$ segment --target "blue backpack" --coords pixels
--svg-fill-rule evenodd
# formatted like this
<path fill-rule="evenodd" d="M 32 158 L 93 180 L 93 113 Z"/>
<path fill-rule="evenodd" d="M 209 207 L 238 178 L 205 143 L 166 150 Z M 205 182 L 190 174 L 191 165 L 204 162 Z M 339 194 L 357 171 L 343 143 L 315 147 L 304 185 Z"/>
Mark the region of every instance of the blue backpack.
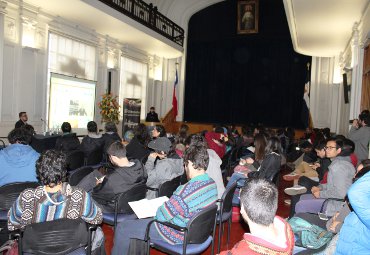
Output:
<path fill-rule="evenodd" d="M 311 249 L 318 249 L 322 247 L 328 243 L 332 238 L 334 234 L 325 230 L 318 226 L 312 224 L 301 218 L 297 217 L 293 217 L 288 221 L 293 231 L 295 238 L 295 245 L 298 246 Z"/>

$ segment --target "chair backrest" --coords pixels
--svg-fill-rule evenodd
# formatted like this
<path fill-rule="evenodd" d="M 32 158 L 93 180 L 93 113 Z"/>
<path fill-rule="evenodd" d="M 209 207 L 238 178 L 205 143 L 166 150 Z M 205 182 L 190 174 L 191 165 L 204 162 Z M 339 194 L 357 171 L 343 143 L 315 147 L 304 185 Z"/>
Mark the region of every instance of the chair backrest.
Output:
<path fill-rule="evenodd" d="M 145 198 L 147 190 L 146 185 L 144 182 L 143 184 L 139 184 L 135 186 L 126 192 L 125 193 L 121 193 L 118 198 L 118 203 L 117 212 L 119 213 L 128 214 L 132 214 L 134 213 L 130 206 L 129 206 L 128 202 L 137 201 Z"/>
<path fill-rule="evenodd" d="M 93 151 L 87 156 L 86 160 L 85 165 L 96 165 L 102 162 L 103 156 L 103 149 L 102 147 Z"/>
<path fill-rule="evenodd" d="M 171 197 L 175 190 L 179 187 L 182 175 L 181 177 L 181 175 L 171 180 L 164 183 L 159 186 L 158 197 L 165 196 L 166 196 L 169 198 Z"/>
<path fill-rule="evenodd" d="M 86 176 L 93 171 L 93 168 L 88 166 L 85 166 L 70 172 L 69 179 L 69 183 L 71 186 L 75 186 Z"/>
<path fill-rule="evenodd" d="M 221 198 L 222 202 L 222 205 L 220 209 L 222 213 L 226 213 L 231 211 L 232 209 L 232 202 L 233 196 L 237 187 L 237 182 L 235 182 L 225 190 Z"/>
<path fill-rule="evenodd" d="M 187 239 L 187 243 L 202 243 L 211 235 L 216 223 L 215 221 L 216 219 L 217 210 L 218 208 L 216 204 L 213 205 L 207 208 L 203 209 L 195 215 L 193 217 L 188 223 L 187 226 L 188 230 Z"/>
<path fill-rule="evenodd" d="M 19 182 L 15 183 L 12 183 L 4 185 L 0 187 L 0 210 L 9 210 L 12 206 L 15 200 L 17 199 L 21 192 L 28 188 L 35 188 L 40 185 L 39 184 L 35 182 Z"/>
<path fill-rule="evenodd" d="M 0 140 L 0 144 L 1 142 L 0 149 L 0 150 L 4 149 L 6 147 L 5 143 L 1 138 Z"/>
<path fill-rule="evenodd" d="M 74 170 L 83 166 L 84 164 L 84 154 L 82 151 L 76 150 L 77 151 L 73 151 L 68 154 L 67 155 L 67 167 L 69 171 Z"/>
<path fill-rule="evenodd" d="M 272 178 L 270 181 L 276 185 L 278 188 L 280 177 L 280 169 Z"/>
<path fill-rule="evenodd" d="M 87 246 L 89 242 L 89 236 L 87 224 L 80 219 L 73 220 L 69 219 L 60 219 L 57 220 L 31 224 L 26 226 L 20 238 L 19 245 L 21 253 L 29 253 L 42 255 L 53 254 L 58 255 L 67 254 L 81 247 Z"/>

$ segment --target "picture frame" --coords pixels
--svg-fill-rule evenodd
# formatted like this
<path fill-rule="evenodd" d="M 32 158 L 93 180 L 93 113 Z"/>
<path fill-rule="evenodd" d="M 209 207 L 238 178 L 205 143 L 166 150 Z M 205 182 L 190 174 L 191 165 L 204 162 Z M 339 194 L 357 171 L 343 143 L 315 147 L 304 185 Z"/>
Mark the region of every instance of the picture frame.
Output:
<path fill-rule="evenodd" d="M 244 0 L 246 1 L 239 0 L 237 3 L 237 34 L 253 34 L 258 33 L 259 13 L 259 0 Z"/>

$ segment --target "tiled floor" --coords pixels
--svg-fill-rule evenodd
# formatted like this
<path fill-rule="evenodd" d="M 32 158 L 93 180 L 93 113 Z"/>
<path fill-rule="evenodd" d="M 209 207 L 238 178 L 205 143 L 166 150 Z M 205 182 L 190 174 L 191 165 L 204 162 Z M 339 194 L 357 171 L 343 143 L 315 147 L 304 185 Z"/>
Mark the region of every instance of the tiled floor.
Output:
<path fill-rule="evenodd" d="M 230 241 L 228 246 L 227 243 L 227 224 L 224 225 L 225 229 L 224 234 L 222 238 L 222 243 L 221 250 L 224 250 L 232 248 L 234 244 L 238 242 L 241 238 L 244 232 L 248 232 L 248 226 L 243 222 L 236 223 L 232 223 L 231 230 Z M 284 204 L 285 199 L 290 197 L 282 191 L 287 187 L 292 186 L 292 183 L 284 181 L 281 176 L 290 172 L 289 169 L 282 168 L 279 185 L 279 197 L 278 210 L 277 214 L 284 218 L 288 217 L 290 208 L 290 205 Z M 103 230 L 105 234 L 106 239 L 106 243 L 105 243 L 107 254 L 110 255 L 110 252 L 113 245 L 113 229 L 109 226 L 103 224 Z M 151 248 L 151 254 L 155 255 L 164 254 Z M 205 252 L 202 254 L 206 255 L 211 254 L 211 247 Z M 217 247 L 217 240 L 214 246 Z M 216 234 L 217 237 L 217 231 Z"/>

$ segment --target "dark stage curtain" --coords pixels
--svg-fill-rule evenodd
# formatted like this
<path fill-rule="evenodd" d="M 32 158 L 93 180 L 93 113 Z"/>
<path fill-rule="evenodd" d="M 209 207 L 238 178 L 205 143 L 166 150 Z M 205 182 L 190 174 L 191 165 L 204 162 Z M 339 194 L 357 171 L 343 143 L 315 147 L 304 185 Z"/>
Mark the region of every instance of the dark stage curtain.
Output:
<path fill-rule="evenodd" d="M 301 118 L 304 85 L 307 72 L 307 63 L 311 62 L 311 58 L 294 52 L 285 15 L 282 1 L 260 0 L 259 23 L 259 34 L 236 35 L 237 10 L 237 1 L 226 1 L 212 6 L 199 12 L 192 17 L 189 24 L 186 73 L 185 106 L 185 113 L 184 117 L 185 121 L 216 123 L 234 123 L 238 124 L 261 123 L 267 126 L 280 127 L 287 126 L 302 127 Z"/>

